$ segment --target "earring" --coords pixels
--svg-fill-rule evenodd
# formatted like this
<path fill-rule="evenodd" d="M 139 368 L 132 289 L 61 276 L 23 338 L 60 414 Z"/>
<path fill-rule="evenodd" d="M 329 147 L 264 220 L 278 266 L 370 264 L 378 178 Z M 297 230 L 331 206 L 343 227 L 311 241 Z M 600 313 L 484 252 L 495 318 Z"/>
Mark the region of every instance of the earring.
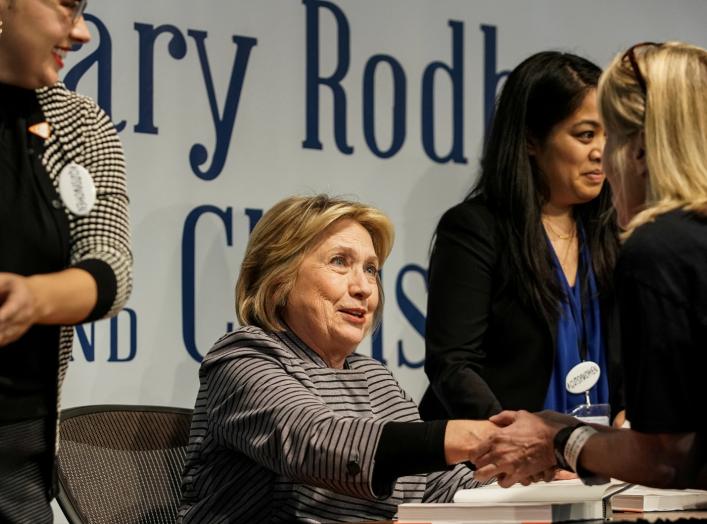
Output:
<path fill-rule="evenodd" d="M 0 36 L 2 36 L 3 30 L 3 22 L 1 18 L 0 20 Z"/>

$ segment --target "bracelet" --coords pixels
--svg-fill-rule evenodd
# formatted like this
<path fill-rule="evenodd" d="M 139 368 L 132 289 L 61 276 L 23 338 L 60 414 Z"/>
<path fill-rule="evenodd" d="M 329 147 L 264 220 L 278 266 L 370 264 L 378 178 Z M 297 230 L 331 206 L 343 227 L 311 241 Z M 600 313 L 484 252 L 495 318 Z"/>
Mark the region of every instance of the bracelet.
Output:
<path fill-rule="evenodd" d="M 576 429 L 585 424 L 583 423 L 573 425 L 564 427 L 557 432 L 553 440 L 553 445 L 555 458 L 557 467 L 568 471 L 572 471 L 564 456 L 564 451 L 571 433 Z"/>
<path fill-rule="evenodd" d="M 577 463 L 582 449 L 591 436 L 597 433 L 597 430 L 587 425 L 581 425 L 573 430 L 567 441 L 563 454 L 566 461 L 573 471 L 577 472 Z"/>

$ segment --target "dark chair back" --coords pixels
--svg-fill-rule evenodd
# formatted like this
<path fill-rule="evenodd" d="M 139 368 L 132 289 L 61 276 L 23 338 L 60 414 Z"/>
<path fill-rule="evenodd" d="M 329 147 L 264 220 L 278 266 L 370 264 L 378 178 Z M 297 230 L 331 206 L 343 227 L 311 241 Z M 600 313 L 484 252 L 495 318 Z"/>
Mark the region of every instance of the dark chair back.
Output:
<path fill-rule="evenodd" d="M 58 461 L 58 486 L 57 501 L 71 524 L 110 524 L 175 523 L 180 495 L 180 480 L 186 454 L 192 410 L 166 407 L 114 405 L 95 405 L 64 410 L 61 414 Z"/>

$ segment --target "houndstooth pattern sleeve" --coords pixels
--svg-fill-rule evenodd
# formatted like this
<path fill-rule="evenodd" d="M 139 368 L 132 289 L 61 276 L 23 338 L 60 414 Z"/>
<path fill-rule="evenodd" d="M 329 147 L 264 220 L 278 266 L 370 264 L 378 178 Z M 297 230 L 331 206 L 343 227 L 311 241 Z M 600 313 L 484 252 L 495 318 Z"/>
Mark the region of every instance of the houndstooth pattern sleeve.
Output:
<path fill-rule="evenodd" d="M 70 245 L 70 262 L 71 266 L 91 261 L 101 261 L 109 268 L 116 282 L 106 285 L 97 278 L 99 301 L 110 301 L 105 316 L 116 315 L 128 300 L 132 286 L 132 259 L 124 158 L 122 146 L 110 118 L 89 98 L 70 91 L 61 82 L 51 86 L 37 90 L 37 96 L 42 110 L 51 128 L 51 135 L 46 141 L 42 162 L 57 192 L 60 172 L 67 164 L 74 162 L 86 168 L 91 176 L 96 188 L 96 204 L 87 216 L 77 216 L 65 209 L 69 225 Z M 59 386 L 62 382 L 71 353 L 73 327 L 64 327 L 61 332 Z"/>

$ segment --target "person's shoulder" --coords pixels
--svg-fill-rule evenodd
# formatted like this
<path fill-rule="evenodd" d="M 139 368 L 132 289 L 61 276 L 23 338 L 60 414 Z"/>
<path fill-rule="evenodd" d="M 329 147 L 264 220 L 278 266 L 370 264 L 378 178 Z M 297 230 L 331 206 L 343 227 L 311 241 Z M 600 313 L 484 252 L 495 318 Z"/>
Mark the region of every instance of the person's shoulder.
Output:
<path fill-rule="evenodd" d="M 704 254 L 707 247 L 707 216 L 683 210 L 674 210 L 660 215 L 652 221 L 637 227 L 623 246 L 621 258 L 638 263 L 643 262 L 651 265 L 670 260 L 688 260 L 698 253 Z"/>
<path fill-rule="evenodd" d="M 290 357 L 291 353 L 286 346 L 281 343 L 269 333 L 257 326 L 244 326 L 225 334 L 215 342 L 204 358 L 202 365 L 209 366 L 226 360 L 230 360 L 235 358 L 252 356 L 257 357 Z"/>
<path fill-rule="evenodd" d="M 683 210 L 675 210 L 657 216 L 653 221 L 639 226 L 622 247 L 617 265 L 617 274 L 619 279 L 629 277 L 641 282 L 646 286 L 667 295 L 682 296 L 695 293 L 706 285 L 704 267 L 707 256 L 707 216 Z"/>
<path fill-rule="evenodd" d="M 480 195 L 476 195 L 463 201 L 447 210 L 442 216 L 439 223 L 438 230 L 455 230 L 459 229 L 464 230 L 477 229 L 480 227 L 487 229 L 494 224 L 495 220 L 492 212 L 484 197 Z"/>
<path fill-rule="evenodd" d="M 43 106 L 47 106 L 50 108 L 60 108 L 71 107 L 74 109 L 79 108 L 84 110 L 99 109 L 94 100 L 87 96 L 79 94 L 69 89 L 60 81 L 55 84 L 37 89 L 36 92 L 39 99 Z"/>
<path fill-rule="evenodd" d="M 347 357 L 347 362 L 351 368 L 366 372 L 382 372 L 391 376 L 392 377 L 392 372 L 379 361 L 369 356 L 358 353 L 353 353 Z"/>

